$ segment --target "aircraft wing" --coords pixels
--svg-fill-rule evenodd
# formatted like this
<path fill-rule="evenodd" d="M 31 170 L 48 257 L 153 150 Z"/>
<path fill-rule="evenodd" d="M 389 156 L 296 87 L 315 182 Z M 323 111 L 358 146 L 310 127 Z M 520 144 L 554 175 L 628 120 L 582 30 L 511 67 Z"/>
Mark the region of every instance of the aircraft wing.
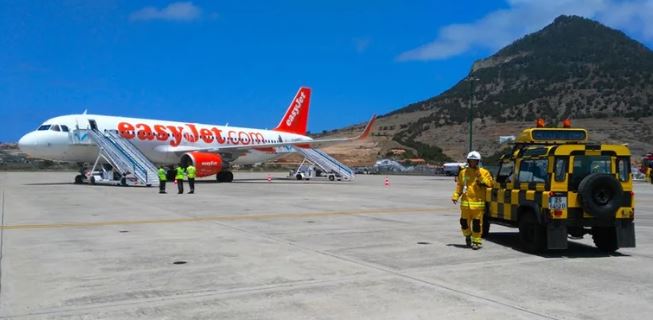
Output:
<path fill-rule="evenodd" d="M 318 139 L 306 141 L 289 141 L 277 143 L 254 144 L 246 145 L 224 145 L 212 147 L 199 148 L 191 146 L 179 146 L 175 147 L 169 146 L 160 146 L 156 151 L 165 152 L 171 152 L 180 155 L 187 152 L 206 152 L 224 154 L 228 154 L 232 156 L 245 153 L 251 150 L 272 150 L 278 148 L 294 146 L 306 148 L 319 148 L 336 144 L 363 140 L 368 137 L 377 117 L 374 114 L 361 134 L 355 137 L 347 138 Z"/>

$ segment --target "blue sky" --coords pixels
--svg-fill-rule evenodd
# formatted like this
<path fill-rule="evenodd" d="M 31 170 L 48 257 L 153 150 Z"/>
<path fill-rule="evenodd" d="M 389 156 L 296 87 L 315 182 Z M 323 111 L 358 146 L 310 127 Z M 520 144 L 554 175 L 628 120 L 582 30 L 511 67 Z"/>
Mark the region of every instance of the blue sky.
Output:
<path fill-rule="evenodd" d="M 538 1 L 529 0 L 409 1 L 128 1 L 106 0 L 84 1 L 0 1 L 0 108 L 5 122 L 0 130 L 0 141 L 14 141 L 48 118 L 63 114 L 80 113 L 85 109 L 92 113 L 268 128 L 276 125 L 300 85 L 313 87 L 309 130 L 314 132 L 366 121 L 372 113 L 382 114 L 442 92 L 467 74 L 473 61 L 487 56 L 513 40 L 548 24 L 559 14 L 579 14 L 621 29 L 650 47 L 653 42 L 653 0 L 560 0 Z"/>

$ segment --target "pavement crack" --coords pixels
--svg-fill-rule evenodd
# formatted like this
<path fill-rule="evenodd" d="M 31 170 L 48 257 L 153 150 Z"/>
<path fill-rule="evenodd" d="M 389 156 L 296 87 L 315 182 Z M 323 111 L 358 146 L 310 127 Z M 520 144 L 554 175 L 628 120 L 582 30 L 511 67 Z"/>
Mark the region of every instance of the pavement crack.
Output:
<path fill-rule="evenodd" d="M 477 294 L 454 288 L 444 284 L 425 279 L 396 270 L 375 264 L 366 262 L 340 255 L 303 246 L 285 239 L 262 233 L 253 232 L 246 229 L 241 228 L 217 221 L 212 221 L 217 225 L 248 234 L 271 241 L 297 248 L 301 250 L 329 257 L 370 269 L 413 281 L 425 285 L 454 293 L 460 296 L 465 296 L 473 298 L 477 300 L 496 305 L 506 308 L 518 311 L 543 319 L 558 320 L 558 318 L 534 311 L 521 306 L 504 302 Z"/>
<path fill-rule="evenodd" d="M 317 280 L 313 279 L 309 280 L 304 280 L 278 284 L 270 284 L 250 287 L 236 288 L 231 288 L 219 290 L 210 289 L 204 290 L 194 290 L 168 295 L 164 295 L 156 297 L 133 299 L 116 302 L 95 303 L 83 306 L 54 308 L 18 314 L 0 315 L 0 319 L 10 319 L 41 316 L 51 316 L 53 315 L 67 317 L 74 315 L 78 315 L 100 309 L 118 309 L 130 306 L 146 305 L 152 307 L 156 304 L 165 303 L 169 301 L 178 301 L 219 296 L 234 296 L 296 289 L 316 287 L 326 284 L 343 283 L 361 278 L 358 274 L 346 277 Z"/>

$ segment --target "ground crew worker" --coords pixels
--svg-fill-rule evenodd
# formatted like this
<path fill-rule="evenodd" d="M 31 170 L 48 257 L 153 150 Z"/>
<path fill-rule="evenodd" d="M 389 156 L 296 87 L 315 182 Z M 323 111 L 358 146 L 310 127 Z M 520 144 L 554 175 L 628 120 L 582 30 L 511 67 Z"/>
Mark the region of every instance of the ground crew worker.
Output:
<path fill-rule="evenodd" d="M 166 190 L 167 172 L 164 167 L 164 166 L 161 165 L 158 170 L 159 184 L 159 193 L 164 194 L 166 193 Z"/>
<path fill-rule="evenodd" d="M 191 164 L 189 165 L 188 165 L 186 169 L 188 181 L 190 189 L 189 194 L 193 194 L 194 193 L 194 189 L 196 174 L 196 167 Z"/>
<path fill-rule="evenodd" d="M 482 231 L 482 220 L 485 209 L 485 190 L 492 185 L 493 181 L 492 177 L 489 171 L 480 167 L 481 156 L 479 152 L 473 151 L 468 154 L 467 158 L 468 166 L 460 171 L 457 179 L 455 192 L 453 193 L 452 200 L 455 205 L 461 199 L 461 214 L 460 223 L 463 234 L 465 237 L 466 245 L 475 250 L 480 249 L 482 245 L 481 241 Z"/>
<path fill-rule="evenodd" d="M 176 172 L 175 179 L 177 183 L 178 189 L 178 194 L 182 194 L 183 192 L 183 184 L 185 172 L 184 168 L 183 168 L 180 163 L 176 168 Z"/>
<path fill-rule="evenodd" d="M 165 176 L 168 178 L 166 179 L 174 182 L 175 181 L 176 171 L 174 166 L 170 165 L 169 167 L 168 165 L 167 175 Z"/>

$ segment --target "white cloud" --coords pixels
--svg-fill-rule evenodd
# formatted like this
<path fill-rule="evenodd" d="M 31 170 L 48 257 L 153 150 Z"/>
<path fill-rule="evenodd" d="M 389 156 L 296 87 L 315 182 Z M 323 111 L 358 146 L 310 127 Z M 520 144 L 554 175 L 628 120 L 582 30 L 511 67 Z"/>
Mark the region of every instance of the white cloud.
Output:
<path fill-rule="evenodd" d="M 169 21 L 191 21 L 200 18 L 202 14 L 202 10 L 191 2 L 174 2 L 160 9 L 152 6 L 143 8 L 130 14 L 130 20 L 135 21 L 166 20 Z"/>
<path fill-rule="evenodd" d="M 597 20 L 609 26 L 630 32 L 647 40 L 653 40 L 653 0 L 632 0 L 628 1 L 610 0 L 507 0 L 509 8 L 491 12 L 479 20 L 469 23 L 448 25 L 438 29 L 436 40 L 400 54 L 397 59 L 401 61 L 418 60 L 439 60 L 462 54 L 473 49 L 483 49 L 496 50 L 529 33 L 535 32 L 550 23 L 559 15 L 578 15 Z"/>

